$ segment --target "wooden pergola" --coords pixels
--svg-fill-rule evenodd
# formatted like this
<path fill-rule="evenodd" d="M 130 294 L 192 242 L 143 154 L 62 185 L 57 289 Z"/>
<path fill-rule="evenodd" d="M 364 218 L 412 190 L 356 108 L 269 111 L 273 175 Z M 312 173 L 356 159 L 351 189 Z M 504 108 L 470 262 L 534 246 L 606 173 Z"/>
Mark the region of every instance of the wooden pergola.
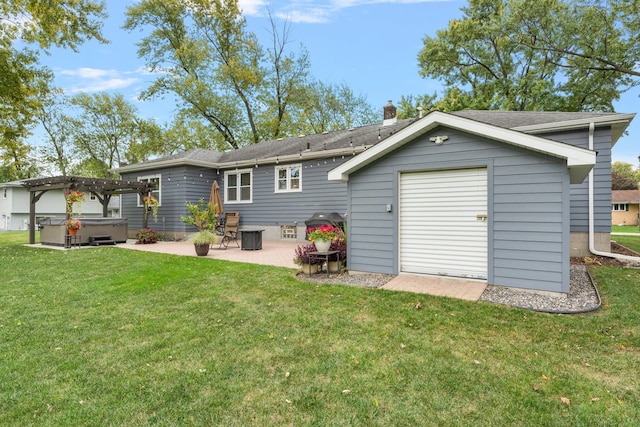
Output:
<path fill-rule="evenodd" d="M 81 191 L 94 194 L 101 204 L 103 208 L 103 217 L 107 217 L 108 213 L 108 205 L 110 200 L 113 195 L 132 194 L 139 194 L 141 198 L 151 193 L 153 189 L 153 183 L 145 182 L 117 180 L 113 179 L 70 176 L 55 176 L 57 177 L 39 178 L 31 179 L 23 181 L 22 185 L 28 189 L 30 193 L 29 230 L 29 244 L 35 244 L 35 234 L 36 204 L 43 194 L 51 190 L 57 190 L 61 189 L 65 192 L 69 190 Z M 143 228 L 147 227 L 147 217 L 146 212 L 143 212 Z"/>

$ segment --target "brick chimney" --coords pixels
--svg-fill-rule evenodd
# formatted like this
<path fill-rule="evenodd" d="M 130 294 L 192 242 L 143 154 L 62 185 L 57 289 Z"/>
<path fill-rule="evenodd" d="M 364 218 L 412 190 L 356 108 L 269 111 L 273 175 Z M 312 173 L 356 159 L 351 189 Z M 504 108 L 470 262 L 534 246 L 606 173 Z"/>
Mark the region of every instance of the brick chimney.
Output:
<path fill-rule="evenodd" d="M 384 112 L 383 117 L 383 126 L 391 125 L 396 123 L 397 121 L 396 114 L 397 108 L 393 105 L 391 100 L 389 100 L 387 105 L 384 106 L 383 111 Z"/>

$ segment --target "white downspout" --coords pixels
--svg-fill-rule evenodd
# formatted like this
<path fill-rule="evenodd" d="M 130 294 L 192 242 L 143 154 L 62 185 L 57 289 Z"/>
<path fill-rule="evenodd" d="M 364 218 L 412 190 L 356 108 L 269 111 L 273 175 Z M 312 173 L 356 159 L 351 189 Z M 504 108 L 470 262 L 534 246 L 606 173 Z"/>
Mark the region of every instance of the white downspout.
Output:
<path fill-rule="evenodd" d="M 589 235 L 589 249 L 592 254 L 600 256 L 635 262 L 640 262 L 640 257 L 635 257 L 607 252 L 599 251 L 595 249 L 594 215 L 594 178 L 593 180 L 594 168 L 589 173 L 588 182 L 589 190 L 588 188 L 589 205 L 588 209 Z M 593 151 L 594 147 L 594 135 L 595 125 L 592 121 L 589 126 L 589 150 Z"/>

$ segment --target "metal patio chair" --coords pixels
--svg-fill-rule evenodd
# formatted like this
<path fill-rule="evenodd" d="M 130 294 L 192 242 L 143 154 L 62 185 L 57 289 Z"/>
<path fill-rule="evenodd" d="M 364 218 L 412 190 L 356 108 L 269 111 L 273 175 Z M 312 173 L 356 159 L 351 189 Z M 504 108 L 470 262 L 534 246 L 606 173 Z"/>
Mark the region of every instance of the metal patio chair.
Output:
<path fill-rule="evenodd" d="M 227 212 L 225 216 L 223 236 L 220 244 L 219 249 L 226 249 L 231 242 L 235 242 L 238 248 L 240 247 L 238 240 L 239 213 L 240 212 Z"/>

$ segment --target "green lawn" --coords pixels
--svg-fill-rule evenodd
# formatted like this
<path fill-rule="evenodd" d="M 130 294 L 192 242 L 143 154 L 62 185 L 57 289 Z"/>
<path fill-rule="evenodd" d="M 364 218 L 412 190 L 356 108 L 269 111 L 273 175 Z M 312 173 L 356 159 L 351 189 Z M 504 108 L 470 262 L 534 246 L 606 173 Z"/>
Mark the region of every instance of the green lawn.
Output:
<path fill-rule="evenodd" d="M 615 235 L 611 236 L 611 240 L 616 242 L 631 249 L 636 252 L 640 253 L 640 236 L 627 236 Z"/>
<path fill-rule="evenodd" d="M 109 247 L 64 251 L 25 247 L 26 233 L 0 233 L 0 356 L 0 426 L 179 426 L 185 425 L 208 426 L 377 426 L 635 426 L 640 418 L 640 270 L 600 267 L 592 268 L 603 299 L 602 310 L 588 315 L 550 315 L 483 303 L 404 293 L 298 281 L 289 269 L 166 255 Z"/>
<path fill-rule="evenodd" d="M 611 228 L 613 233 L 638 233 L 640 236 L 640 230 L 638 226 L 634 226 L 628 225 L 624 226 L 612 225 Z"/>

